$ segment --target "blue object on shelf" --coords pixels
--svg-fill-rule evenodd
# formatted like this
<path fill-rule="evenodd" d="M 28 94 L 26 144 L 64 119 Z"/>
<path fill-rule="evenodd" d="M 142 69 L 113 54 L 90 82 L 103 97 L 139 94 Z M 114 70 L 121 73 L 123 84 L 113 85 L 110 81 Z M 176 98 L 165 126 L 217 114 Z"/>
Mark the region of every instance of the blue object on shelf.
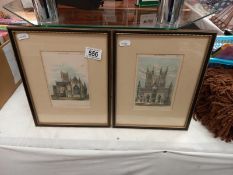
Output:
<path fill-rule="evenodd" d="M 233 36 L 229 36 L 231 35 L 227 36 L 217 36 L 216 40 L 214 44 L 213 51 L 215 51 L 221 47 L 222 45 L 227 44 L 233 44 Z M 214 66 L 222 65 L 224 67 L 233 67 L 233 60 L 231 60 L 220 58 L 210 58 L 209 62 L 209 66 L 211 67 Z"/>
<path fill-rule="evenodd" d="M 229 60 L 217 58 L 210 58 L 210 59 L 209 63 L 220 64 L 226 65 L 233 66 L 233 60 Z"/>
<path fill-rule="evenodd" d="M 216 40 L 214 44 L 213 51 L 214 51 L 221 47 L 222 45 L 227 44 L 233 44 L 233 36 L 229 36 L 231 35 L 227 36 L 218 36 L 217 35 Z"/>

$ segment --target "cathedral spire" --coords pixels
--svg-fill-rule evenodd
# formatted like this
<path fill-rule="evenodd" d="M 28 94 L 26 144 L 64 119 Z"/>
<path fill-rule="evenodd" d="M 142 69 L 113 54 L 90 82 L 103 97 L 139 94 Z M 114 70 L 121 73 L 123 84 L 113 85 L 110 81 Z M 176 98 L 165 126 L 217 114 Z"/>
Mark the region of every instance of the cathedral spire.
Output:
<path fill-rule="evenodd" d="M 153 77 L 155 73 L 155 69 L 153 65 L 152 71 Z"/>
<path fill-rule="evenodd" d="M 140 80 L 139 80 L 137 88 L 137 98 L 139 98 L 139 96 L 141 88 L 141 84 Z"/>
<path fill-rule="evenodd" d="M 138 86 L 139 87 L 141 87 L 141 83 L 139 79 Z"/>
<path fill-rule="evenodd" d="M 173 87 L 173 83 L 172 80 L 169 86 L 169 89 L 172 89 Z"/>
<path fill-rule="evenodd" d="M 165 75 L 167 75 L 168 69 L 168 65 L 166 68 Z"/>

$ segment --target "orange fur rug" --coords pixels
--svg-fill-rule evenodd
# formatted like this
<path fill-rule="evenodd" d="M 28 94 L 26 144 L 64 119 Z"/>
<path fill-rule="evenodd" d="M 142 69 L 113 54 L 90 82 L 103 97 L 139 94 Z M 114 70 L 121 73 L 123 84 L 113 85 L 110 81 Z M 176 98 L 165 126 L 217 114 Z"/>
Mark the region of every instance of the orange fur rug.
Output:
<path fill-rule="evenodd" d="M 213 133 L 215 137 L 218 137 L 227 142 L 233 141 L 233 69 L 225 69 L 220 67 L 218 68 L 208 68 L 203 83 L 198 99 L 195 110 L 195 115 L 194 119 L 200 121 L 204 126 L 208 128 L 209 131 Z"/>

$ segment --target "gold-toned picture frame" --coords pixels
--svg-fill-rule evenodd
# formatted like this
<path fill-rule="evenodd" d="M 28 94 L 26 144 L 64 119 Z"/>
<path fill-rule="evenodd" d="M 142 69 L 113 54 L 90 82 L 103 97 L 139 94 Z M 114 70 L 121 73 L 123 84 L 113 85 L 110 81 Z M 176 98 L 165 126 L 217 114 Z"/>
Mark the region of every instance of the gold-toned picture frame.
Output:
<path fill-rule="evenodd" d="M 110 97 L 111 87 L 109 72 L 111 63 L 110 42 L 111 34 L 108 30 L 82 29 L 42 28 L 23 27 L 10 27 L 8 30 L 20 70 L 26 93 L 36 126 L 73 126 L 96 127 L 109 127 L 111 118 L 111 101 Z M 91 50 L 98 51 L 99 57 L 95 58 L 96 55 L 87 55 L 86 53 Z"/>
<path fill-rule="evenodd" d="M 215 32 L 193 31 L 187 31 L 177 30 L 173 31 L 131 30 L 119 30 L 113 32 L 114 54 L 113 60 L 114 64 L 113 103 L 113 126 L 124 128 L 143 128 L 176 129 L 187 130 L 192 116 L 195 104 L 209 58 L 216 36 Z"/>

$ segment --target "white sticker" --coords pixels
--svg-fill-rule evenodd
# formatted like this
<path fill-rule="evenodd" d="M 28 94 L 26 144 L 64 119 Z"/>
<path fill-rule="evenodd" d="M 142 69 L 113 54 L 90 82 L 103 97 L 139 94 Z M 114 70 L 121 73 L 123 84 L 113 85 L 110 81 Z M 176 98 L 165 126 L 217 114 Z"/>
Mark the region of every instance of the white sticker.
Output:
<path fill-rule="evenodd" d="M 131 41 L 129 40 L 121 40 L 119 43 L 120 46 L 123 47 L 130 46 L 131 45 Z"/>
<path fill-rule="evenodd" d="M 100 49 L 87 47 L 85 49 L 85 57 L 88 58 L 97 60 L 101 60 L 102 54 L 102 50 Z"/>
<path fill-rule="evenodd" d="M 26 33 L 19 33 L 21 34 L 17 34 L 17 36 L 18 40 L 22 40 L 29 39 L 29 35 Z"/>

